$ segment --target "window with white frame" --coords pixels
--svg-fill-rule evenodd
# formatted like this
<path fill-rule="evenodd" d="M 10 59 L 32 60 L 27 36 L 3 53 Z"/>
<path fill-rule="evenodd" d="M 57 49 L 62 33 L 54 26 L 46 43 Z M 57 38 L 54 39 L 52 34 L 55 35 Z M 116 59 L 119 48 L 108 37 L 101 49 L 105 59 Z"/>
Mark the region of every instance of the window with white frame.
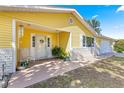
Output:
<path fill-rule="evenodd" d="M 86 38 L 87 37 L 83 36 L 83 44 L 82 44 L 84 48 L 86 45 Z"/>
<path fill-rule="evenodd" d="M 94 38 L 92 37 L 84 36 L 83 34 L 82 38 L 82 42 L 81 40 L 82 46 L 83 47 L 94 47 Z"/>
<path fill-rule="evenodd" d="M 50 38 L 48 36 L 47 41 L 47 47 L 50 47 Z"/>
<path fill-rule="evenodd" d="M 86 41 L 87 47 L 94 47 L 94 38 L 90 37 L 86 37 Z"/>
<path fill-rule="evenodd" d="M 34 35 L 32 38 L 32 47 L 35 47 L 35 39 L 36 39 Z"/>

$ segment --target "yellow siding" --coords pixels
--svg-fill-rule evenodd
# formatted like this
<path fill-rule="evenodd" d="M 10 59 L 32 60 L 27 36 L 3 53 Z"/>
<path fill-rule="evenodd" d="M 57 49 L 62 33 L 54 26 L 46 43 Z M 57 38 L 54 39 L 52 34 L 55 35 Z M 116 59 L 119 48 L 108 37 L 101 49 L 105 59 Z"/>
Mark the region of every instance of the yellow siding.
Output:
<path fill-rule="evenodd" d="M 60 32 L 59 35 L 59 43 L 60 47 L 62 47 L 65 51 L 69 51 L 69 45 L 70 45 L 69 41 L 70 33 L 66 32 Z"/>
<path fill-rule="evenodd" d="M 96 38 L 96 43 L 97 47 L 100 47 L 101 38 L 97 37 Z"/>
<path fill-rule="evenodd" d="M 63 14 L 59 13 L 61 14 L 57 13 L 59 14 L 49 13 L 39 13 L 33 12 L 35 13 L 27 12 L 1 12 L 0 15 L 1 15 L 17 19 L 25 21 L 32 22 L 36 24 L 38 24 L 51 27 L 64 27 L 69 26 L 68 22 L 68 18 L 72 16 L 69 14 Z"/>
<path fill-rule="evenodd" d="M 12 26 L 11 27 L 12 20 L 11 19 L 0 15 L 0 48 L 7 48 L 12 47 L 12 30 L 11 32 Z"/>
<path fill-rule="evenodd" d="M 34 13 L 28 12 L 0 12 L 0 15 L 3 17 L 7 17 L 3 19 L 1 18 L 3 20 L 0 20 L 1 26 L 0 24 L 2 30 L 0 30 L 0 31 L 4 31 L 0 36 L 4 36 L 2 34 L 6 35 L 6 37 L 7 37 L 8 34 L 8 38 L 6 38 L 5 39 L 5 45 L 4 43 L 0 43 L 4 45 L 0 45 L 0 47 L 6 46 L 7 47 L 11 47 L 11 40 L 10 40 L 12 35 L 11 34 L 11 21 L 9 21 L 9 19 L 13 19 L 12 18 L 25 21 L 30 22 L 37 24 L 46 26 L 54 28 L 66 28 L 70 27 L 69 30 L 70 31 L 72 32 L 72 48 L 79 48 L 80 46 L 80 34 L 83 34 L 87 36 L 93 36 L 93 35 L 85 26 L 80 23 L 82 22 L 78 22 L 80 21 L 76 19 L 76 17 L 71 14 L 67 13 L 66 14 L 62 13 L 54 14 L 56 13 L 40 13 L 32 12 Z M 68 20 L 71 16 L 72 17 L 74 21 L 74 24 L 70 24 L 69 25 Z M 29 44 L 26 43 L 26 41 L 28 38 L 29 37 L 24 37 L 27 38 L 24 43 L 26 47 L 29 47 Z M 57 41 L 53 41 L 54 43 Z M 6 30 L 7 34 L 5 33 Z M 24 47 L 24 45 L 21 46 Z M 54 38 L 55 40 L 55 37 Z"/>
<path fill-rule="evenodd" d="M 80 35 L 83 35 L 93 37 L 93 34 L 90 32 L 92 31 L 90 31 L 83 25 L 78 21 L 80 20 L 75 19 L 77 18 L 73 16 L 74 19 L 76 24 L 78 25 L 71 27 L 72 37 L 72 47 L 75 48 L 80 48 Z"/>
<path fill-rule="evenodd" d="M 24 30 L 24 35 L 20 40 L 20 48 L 30 48 L 31 43 L 30 45 L 31 40 L 30 42 L 31 38 L 30 40 L 31 36 L 31 33 L 33 33 L 37 35 L 46 35 L 51 37 L 52 41 L 52 47 L 56 46 L 57 44 L 57 33 L 52 33 L 40 30 L 37 30 L 26 28 Z"/>
<path fill-rule="evenodd" d="M 82 29 L 78 26 L 71 26 L 67 27 L 60 29 L 63 30 L 70 31 L 72 35 L 72 47 L 75 48 L 80 48 L 80 36 L 83 35 L 93 37 L 93 35 L 89 32 L 88 31 L 88 30 L 84 28 L 84 30 Z"/>

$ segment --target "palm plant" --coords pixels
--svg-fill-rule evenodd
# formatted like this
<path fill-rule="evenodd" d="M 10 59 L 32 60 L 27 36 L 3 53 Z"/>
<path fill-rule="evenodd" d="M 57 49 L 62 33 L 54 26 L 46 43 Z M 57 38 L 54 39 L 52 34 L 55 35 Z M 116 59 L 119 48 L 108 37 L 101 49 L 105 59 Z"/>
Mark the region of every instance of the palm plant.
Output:
<path fill-rule="evenodd" d="M 94 18 L 90 20 L 87 20 L 87 22 L 92 28 L 93 26 L 94 31 L 95 30 L 99 35 L 101 31 L 100 24 L 99 20 L 98 20 L 95 18 Z"/>

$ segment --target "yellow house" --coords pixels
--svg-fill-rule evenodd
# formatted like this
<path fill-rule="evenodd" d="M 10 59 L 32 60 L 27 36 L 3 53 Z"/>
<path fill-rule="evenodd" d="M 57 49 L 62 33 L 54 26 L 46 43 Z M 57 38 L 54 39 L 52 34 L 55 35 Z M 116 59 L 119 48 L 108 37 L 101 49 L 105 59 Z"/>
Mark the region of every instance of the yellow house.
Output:
<path fill-rule="evenodd" d="M 71 56 L 76 59 L 77 55 L 76 56 L 72 53 L 78 53 L 80 50 L 80 55 L 81 53 L 84 57 L 86 55 L 85 51 L 86 52 L 90 51 L 91 54 L 95 56 L 106 53 L 111 53 L 112 51 L 112 44 L 114 40 L 111 38 L 105 36 L 99 35 L 85 22 L 82 16 L 74 9 L 58 8 L 49 7 L 41 6 L 43 7 L 33 6 L 0 6 L 0 64 L 5 64 L 6 68 L 6 73 L 12 73 L 16 71 L 16 68 L 19 62 L 25 58 L 29 57 L 30 56 L 32 60 L 36 60 L 50 58 L 52 57 L 51 49 L 56 46 L 62 47 L 65 51 L 70 52 Z"/>

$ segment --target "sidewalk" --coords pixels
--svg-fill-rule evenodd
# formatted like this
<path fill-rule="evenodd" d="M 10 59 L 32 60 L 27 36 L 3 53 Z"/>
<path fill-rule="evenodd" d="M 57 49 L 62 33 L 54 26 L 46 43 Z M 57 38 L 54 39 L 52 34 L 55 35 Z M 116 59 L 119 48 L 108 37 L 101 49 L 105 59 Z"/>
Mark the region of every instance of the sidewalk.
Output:
<path fill-rule="evenodd" d="M 82 61 L 78 62 L 80 61 L 71 62 L 73 61 L 66 62 L 60 61 L 62 60 L 55 60 L 57 59 L 53 60 L 39 64 L 37 64 L 29 68 L 22 71 L 20 71 L 12 75 L 12 77 L 9 82 L 8 88 L 23 88 L 31 85 L 37 83 L 55 76 L 60 75 L 71 70 L 78 68 L 82 66 L 84 66 L 93 62 L 94 61 L 88 62 L 84 61 L 80 62 Z"/>

